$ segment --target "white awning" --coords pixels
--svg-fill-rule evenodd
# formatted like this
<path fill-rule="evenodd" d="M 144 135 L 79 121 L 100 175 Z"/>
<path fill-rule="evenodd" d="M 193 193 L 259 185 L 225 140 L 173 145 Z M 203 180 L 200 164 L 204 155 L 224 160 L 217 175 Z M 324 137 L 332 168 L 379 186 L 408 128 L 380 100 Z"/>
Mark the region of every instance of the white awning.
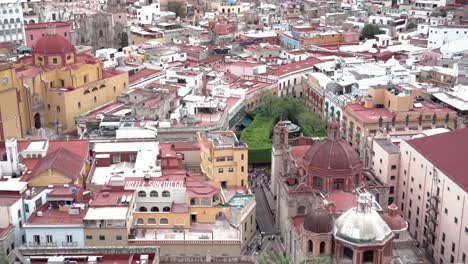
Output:
<path fill-rule="evenodd" d="M 85 217 L 84 216 L 84 220 L 126 220 L 128 209 L 127 207 L 106 207 L 102 208 L 89 208 Z"/>

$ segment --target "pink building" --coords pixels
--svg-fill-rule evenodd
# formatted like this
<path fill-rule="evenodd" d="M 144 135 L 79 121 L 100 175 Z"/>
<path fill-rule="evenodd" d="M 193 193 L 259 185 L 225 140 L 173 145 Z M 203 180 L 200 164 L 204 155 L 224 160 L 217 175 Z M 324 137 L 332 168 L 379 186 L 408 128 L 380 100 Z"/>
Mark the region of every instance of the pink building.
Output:
<path fill-rule="evenodd" d="M 398 185 L 399 170 L 400 158 L 400 149 L 387 138 L 376 138 L 371 142 L 372 146 L 372 151 L 370 167 L 371 170 L 374 175 L 379 178 L 387 190 L 385 199 L 381 198 L 379 201 L 382 207 L 386 207 L 390 205 L 396 201 L 396 196 Z"/>
<path fill-rule="evenodd" d="M 401 158 L 399 184 L 397 202 L 405 218 L 409 223 L 408 231 L 420 244 L 434 263 L 444 264 L 449 263 L 467 263 L 468 246 L 468 179 L 467 175 L 468 167 L 466 160 L 468 153 L 468 127 L 460 130 L 400 142 Z"/>
<path fill-rule="evenodd" d="M 71 24 L 66 22 L 47 22 L 44 23 L 25 24 L 25 30 L 26 46 L 30 48 L 36 45 L 37 41 L 43 36 L 47 34 L 48 27 L 55 27 L 56 34 L 65 37 L 71 44 L 71 30 L 72 32 Z"/>

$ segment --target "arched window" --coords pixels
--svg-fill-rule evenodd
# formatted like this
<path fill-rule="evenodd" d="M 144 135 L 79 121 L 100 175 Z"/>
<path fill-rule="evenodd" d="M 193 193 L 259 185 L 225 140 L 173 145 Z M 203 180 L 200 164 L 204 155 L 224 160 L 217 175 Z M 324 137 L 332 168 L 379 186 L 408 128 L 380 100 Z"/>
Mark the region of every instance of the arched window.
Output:
<path fill-rule="evenodd" d="M 150 197 L 158 197 L 158 192 L 154 190 L 150 192 Z"/>
<path fill-rule="evenodd" d="M 12 17 L 10 20 L 11 25 L 12 24 L 16 23 L 15 22 L 15 21 Z"/>
<path fill-rule="evenodd" d="M 156 224 L 156 219 L 154 218 L 149 218 L 147 223 L 151 225 L 156 225 L 157 223 Z"/>
<path fill-rule="evenodd" d="M 146 197 L 146 192 L 142 190 L 138 192 L 138 197 Z"/>
<path fill-rule="evenodd" d="M 16 21 L 17 23 L 21 23 L 21 19 L 19 18 L 17 18 Z"/>
<path fill-rule="evenodd" d="M 151 207 L 151 212 L 159 212 L 159 208 L 155 206 Z"/>
<path fill-rule="evenodd" d="M 4 24 L 8 24 L 8 19 L 4 19 Z"/>
<path fill-rule="evenodd" d="M 325 252 L 326 243 L 323 241 L 320 243 L 320 254 L 324 254 Z"/>
<path fill-rule="evenodd" d="M 309 252 L 313 252 L 313 244 L 312 240 L 308 240 L 308 247 L 307 251 Z"/>
<path fill-rule="evenodd" d="M 90 93 L 90 91 L 89 90 L 85 90 L 83 94 L 85 95 Z"/>
<path fill-rule="evenodd" d="M 92 90 L 92 92 L 94 92 L 98 90 L 98 88 L 97 87 L 93 87 Z"/>
<path fill-rule="evenodd" d="M 314 180 L 314 186 L 316 189 L 320 189 L 321 190 L 323 186 L 323 182 L 322 178 L 318 177 L 315 177 Z"/>
<path fill-rule="evenodd" d="M 147 212 L 147 208 L 143 206 L 142 205 L 139 209 L 139 212 Z"/>
<path fill-rule="evenodd" d="M 167 218 L 161 218 L 160 221 L 161 226 L 162 225 L 166 225 L 170 223 L 169 222 Z"/>
<path fill-rule="evenodd" d="M 170 192 L 166 190 L 162 192 L 162 197 L 170 197 Z"/>
<path fill-rule="evenodd" d="M 144 225 L 144 220 L 142 218 L 138 218 L 136 222 L 137 225 Z"/>
<path fill-rule="evenodd" d="M 167 206 L 163 208 L 163 212 L 170 212 L 170 207 Z"/>
<path fill-rule="evenodd" d="M 305 213 L 305 207 L 303 206 L 299 206 L 297 209 L 297 214 L 300 215 L 304 215 Z"/>

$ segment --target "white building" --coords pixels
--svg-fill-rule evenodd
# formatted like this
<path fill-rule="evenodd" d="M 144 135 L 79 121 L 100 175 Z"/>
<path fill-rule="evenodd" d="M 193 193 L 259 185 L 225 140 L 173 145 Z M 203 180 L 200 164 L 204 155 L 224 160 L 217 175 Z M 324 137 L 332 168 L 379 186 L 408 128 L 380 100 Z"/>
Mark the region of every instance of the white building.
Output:
<path fill-rule="evenodd" d="M 24 23 L 22 7 L 20 2 L 12 0 L 2 0 L 0 3 L 0 42 L 15 42 L 19 44 L 23 44 L 25 35 L 24 30 Z"/>
<path fill-rule="evenodd" d="M 433 26 L 429 27 L 428 44 L 428 48 L 432 49 L 436 49 L 441 47 L 442 45 L 455 40 L 468 37 L 468 26 L 452 25 L 447 25 L 445 26 Z"/>
<path fill-rule="evenodd" d="M 146 6 L 141 7 L 137 12 L 138 23 L 141 24 L 146 25 L 150 25 L 155 21 L 160 19 L 160 8 L 159 1 L 156 2 L 158 3 L 154 3 Z"/>
<path fill-rule="evenodd" d="M 399 185 L 397 197 L 397 203 L 409 225 L 408 230 L 433 259 L 437 263 L 466 263 L 468 251 L 468 205 L 468 183 L 466 175 L 468 164 L 465 158 L 468 154 L 468 129 L 465 128 L 451 132 L 400 142 L 401 157 L 399 175 Z"/>

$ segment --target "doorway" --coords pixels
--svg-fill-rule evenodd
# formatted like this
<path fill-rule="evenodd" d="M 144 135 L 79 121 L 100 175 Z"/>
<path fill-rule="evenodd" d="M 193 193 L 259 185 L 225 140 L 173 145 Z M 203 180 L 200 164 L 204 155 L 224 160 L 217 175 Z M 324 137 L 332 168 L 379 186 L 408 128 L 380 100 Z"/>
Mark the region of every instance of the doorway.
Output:
<path fill-rule="evenodd" d="M 195 214 L 191 214 L 191 223 L 196 223 L 197 221 L 197 215 Z"/>
<path fill-rule="evenodd" d="M 227 182 L 225 181 L 221 181 L 221 188 L 226 189 L 227 187 Z"/>
<path fill-rule="evenodd" d="M 374 261 L 374 251 L 368 251 L 364 252 L 363 258 L 363 262 L 366 263 L 373 263 Z"/>
<path fill-rule="evenodd" d="M 40 129 L 41 127 L 41 117 L 39 113 L 36 113 L 34 116 L 34 126 L 36 129 Z"/>
<path fill-rule="evenodd" d="M 352 261 L 353 257 L 353 250 L 347 247 L 345 247 L 343 253 L 344 258 L 347 259 L 351 259 Z"/>

